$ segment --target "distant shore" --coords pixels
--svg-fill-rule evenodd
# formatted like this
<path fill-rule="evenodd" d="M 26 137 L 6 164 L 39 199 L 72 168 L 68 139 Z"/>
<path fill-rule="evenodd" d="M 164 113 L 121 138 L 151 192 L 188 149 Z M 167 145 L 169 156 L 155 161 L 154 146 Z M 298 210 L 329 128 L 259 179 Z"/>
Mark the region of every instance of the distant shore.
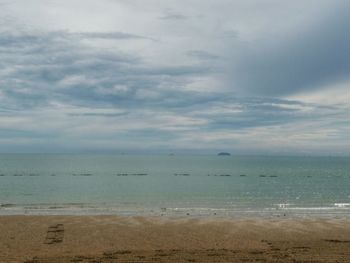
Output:
<path fill-rule="evenodd" d="M 243 262 L 312 262 L 340 262 L 349 262 L 350 256 L 350 219 L 284 218 L 219 218 L 205 217 L 201 218 L 183 217 L 176 218 L 146 217 L 94 216 L 0 216 L 0 262 L 25 262 L 29 263 L 50 262 Z"/>

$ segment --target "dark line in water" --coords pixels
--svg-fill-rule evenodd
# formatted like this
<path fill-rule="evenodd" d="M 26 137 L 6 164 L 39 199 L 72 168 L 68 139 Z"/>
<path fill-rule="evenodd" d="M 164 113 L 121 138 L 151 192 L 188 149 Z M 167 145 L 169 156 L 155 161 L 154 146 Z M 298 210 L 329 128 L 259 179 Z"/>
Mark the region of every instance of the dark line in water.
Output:
<path fill-rule="evenodd" d="M 218 176 L 223 177 L 230 177 L 233 175 L 229 174 L 216 174 L 214 175 L 211 176 L 217 176 L 216 177 Z M 208 176 L 210 176 L 212 175 L 208 174 Z"/>
<path fill-rule="evenodd" d="M 92 174 L 88 173 L 84 173 L 80 174 L 71 174 L 74 176 L 92 176 Z"/>
<path fill-rule="evenodd" d="M 115 175 L 118 176 L 146 176 L 149 174 L 145 173 L 137 173 L 133 174 L 123 173 L 119 173 Z"/>
<path fill-rule="evenodd" d="M 0 207 L 3 208 L 15 207 L 17 205 L 9 203 L 4 203 L 6 204 L 0 204 Z"/>

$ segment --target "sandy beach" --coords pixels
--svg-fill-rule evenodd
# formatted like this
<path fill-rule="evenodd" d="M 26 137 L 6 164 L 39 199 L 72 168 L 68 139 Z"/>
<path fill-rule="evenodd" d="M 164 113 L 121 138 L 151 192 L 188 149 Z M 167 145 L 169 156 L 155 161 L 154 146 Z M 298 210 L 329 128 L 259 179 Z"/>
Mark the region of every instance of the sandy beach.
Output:
<path fill-rule="evenodd" d="M 0 221 L 0 262 L 24 262 L 28 263 L 49 262 L 288 262 L 350 262 L 350 219 L 315 219 L 281 218 L 274 219 L 252 218 L 176 218 L 144 217 L 90 216 L 1 216 Z"/>

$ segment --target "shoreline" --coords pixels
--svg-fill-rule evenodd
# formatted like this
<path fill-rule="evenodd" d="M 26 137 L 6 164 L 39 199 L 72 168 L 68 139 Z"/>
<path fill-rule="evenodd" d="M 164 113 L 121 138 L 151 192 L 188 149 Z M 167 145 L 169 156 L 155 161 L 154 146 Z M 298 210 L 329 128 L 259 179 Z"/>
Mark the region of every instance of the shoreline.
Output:
<path fill-rule="evenodd" d="M 188 217 L 188 216 L 201 218 L 206 217 L 211 217 L 215 218 L 219 217 L 236 218 L 248 217 L 251 218 L 270 218 L 281 217 L 304 218 L 350 218 L 350 203 L 337 203 L 333 206 L 317 206 L 294 207 L 287 204 L 278 204 L 277 207 L 187 207 L 131 207 L 115 205 L 100 205 L 79 203 L 61 204 L 57 203 L 47 204 L 13 204 L 5 203 L 0 205 L 0 216 L 20 216 L 22 215 L 37 216 L 114 216 L 168 217 Z"/>
<path fill-rule="evenodd" d="M 236 219 L 246 218 L 259 219 L 289 218 L 296 219 L 350 219 L 350 213 L 349 209 L 319 209 L 307 210 L 302 209 L 298 210 L 290 209 L 251 210 L 235 210 L 213 209 L 200 211 L 193 209 L 163 209 L 142 211 L 103 209 L 0 209 L 0 217 L 23 216 L 78 216 L 85 217 L 93 216 L 97 217 L 102 216 L 127 217 L 166 218 L 197 218 L 199 219 L 204 218 L 221 219 L 219 218 Z"/>
<path fill-rule="evenodd" d="M 294 218 L 290 217 L 274 218 L 248 217 L 244 218 L 204 217 L 182 217 L 172 218 L 168 217 L 122 216 L 38 216 L 24 215 L 20 216 L 0 216 L 0 262 L 44 263 L 51 262 L 106 262 L 243 262 L 350 262 L 350 218 Z"/>

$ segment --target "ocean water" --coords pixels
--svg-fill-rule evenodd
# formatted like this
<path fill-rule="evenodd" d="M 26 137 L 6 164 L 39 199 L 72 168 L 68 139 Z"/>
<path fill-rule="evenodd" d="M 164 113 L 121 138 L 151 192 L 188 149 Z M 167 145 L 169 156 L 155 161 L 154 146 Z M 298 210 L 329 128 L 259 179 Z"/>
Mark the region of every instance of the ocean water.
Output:
<path fill-rule="evenodd" d="M 2 155 L 0 157 L 0 215 L 25 214 L 66 214 L 70 215 L 85 214 L 150 215 L 180 216 L 193 215 L 199 216 L 216 215 L 234 216 L 239 215 L 260 215 L 273 216 L 296 215 L 307 216 L 311 215 L 350 216 L 350 157 L 264 157 L 242 156 L 140 156 L 118 155 L 42 155 L 35 154 L 21 155 Z"/>

